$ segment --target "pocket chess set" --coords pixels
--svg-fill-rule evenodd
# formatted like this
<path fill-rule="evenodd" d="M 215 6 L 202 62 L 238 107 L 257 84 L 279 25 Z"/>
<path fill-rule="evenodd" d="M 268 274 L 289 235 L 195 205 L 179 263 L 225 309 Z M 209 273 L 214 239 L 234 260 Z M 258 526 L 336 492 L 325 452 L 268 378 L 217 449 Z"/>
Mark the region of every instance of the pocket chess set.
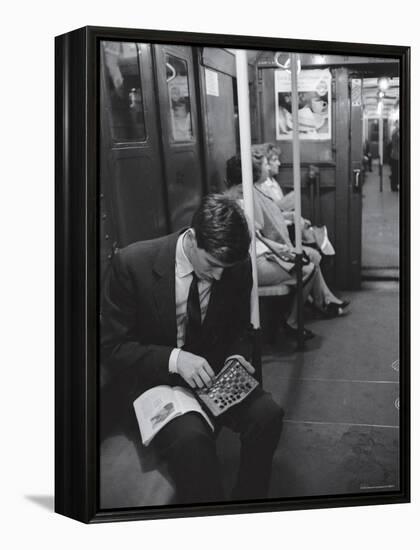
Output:
<path fill-rule="evenodd" d="M 200 399 L 214 416 L 218 416 L 233 406 L 244 400 L 258 385 L 258 382 L 236 358 L 228 361 L 213 382 L 212 386 L 198 390 L 197 394 Z"/>

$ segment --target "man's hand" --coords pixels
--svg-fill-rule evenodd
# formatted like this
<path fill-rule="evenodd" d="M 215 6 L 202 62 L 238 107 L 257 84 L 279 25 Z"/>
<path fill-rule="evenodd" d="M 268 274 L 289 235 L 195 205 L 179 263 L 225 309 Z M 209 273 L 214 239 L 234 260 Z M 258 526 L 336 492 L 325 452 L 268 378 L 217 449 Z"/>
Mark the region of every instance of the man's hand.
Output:
<path fill-rule="evenodd" d="M 188 383 L 191 388 L 202 388 L 205 386 L 210 387 L 215 374 L 208 362 L 204 358 L 185 351 L 181 350 L 178 356 L 177 363 L 177 373 Z"/>
<path fill-rule="evenodd" d="M 225 364 L 228 360 L 235 359 L 251 374 L 255 374 L 255 369 L 252 365 L 252 364 L 247 361 L 243 356 L 239 355 L 232 355 L 227 358 L 225 362 Z"/>

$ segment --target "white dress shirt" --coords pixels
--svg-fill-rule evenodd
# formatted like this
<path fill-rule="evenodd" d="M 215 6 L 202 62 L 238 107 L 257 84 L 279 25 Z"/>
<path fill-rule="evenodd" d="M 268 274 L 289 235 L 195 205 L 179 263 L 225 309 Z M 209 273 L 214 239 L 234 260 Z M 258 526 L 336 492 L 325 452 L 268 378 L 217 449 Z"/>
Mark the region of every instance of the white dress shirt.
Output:
<path fill-rule="evenodd" d="M 175 289 L 176 311 L 177 337 L 177 347 L 171 353 L 169 360 L 169 372 L 178 372 L 176 367 L 178 356 L 185 341 L 185 335 L 187 320 L 187 303 L 190 286 L 193 279 L 193 267 L 185 252 L 184 245 L 185 239 L 190 230 L 188 230 L 179 236 L 176 247 L 175 266 Z M 212 281 L 198 279 L 198 289 L 202 323 L 206 315 L 211 293 Z"/>

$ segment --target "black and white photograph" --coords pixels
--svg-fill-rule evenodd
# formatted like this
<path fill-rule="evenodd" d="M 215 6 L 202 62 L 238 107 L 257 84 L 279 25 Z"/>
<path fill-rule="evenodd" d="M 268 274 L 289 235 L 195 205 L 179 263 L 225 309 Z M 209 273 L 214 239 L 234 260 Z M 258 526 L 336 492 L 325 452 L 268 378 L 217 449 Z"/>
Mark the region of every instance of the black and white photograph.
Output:
<path fill-rule="evenodd" d="M 416 208 L 420 200 L 417 160 L 419 117 L 418 26 L 413 4 L 353 1 L 346 4 L 305 0 L 287 5 L 268 0 L 262 4 L 160 0 L 156 2 L 73 0 L 72 4 L 22 0 L 3 9 L 1 110 L 2 188 L 2 367 L 2 547 L 71 550 L 77 548 L 203 550 L 270 547 L 334 550 L 413 548 L 419 511 L 417 362 L 416 315 L 419 303 Z"/>
<path fill-rule="evenodd" d="M 400 291 L 400 202 L 405 190 L 400 168 L 400 125 L 405 123 L 402 57 L 386 48 L 381 56 L 330 54 L 324 50 L 298 51 L 235 48 L 140 41 L 99 38 L 99 246 L 100 250 L 99 399 L 99 508 L 104 511 L 135 508 L 186 506 L 276 502 L 313 497 L 361 497 L 398 498 L 405 490 L 400 424 L 401 394 L 400 314 L 405 314 Z"/>

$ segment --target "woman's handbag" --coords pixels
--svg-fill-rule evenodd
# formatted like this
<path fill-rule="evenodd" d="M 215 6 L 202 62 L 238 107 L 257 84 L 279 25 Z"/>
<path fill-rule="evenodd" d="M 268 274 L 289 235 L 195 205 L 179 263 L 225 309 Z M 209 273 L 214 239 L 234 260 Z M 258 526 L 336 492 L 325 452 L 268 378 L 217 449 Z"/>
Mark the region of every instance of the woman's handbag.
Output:
<path fill-rule="evenodd" d="M 291 273 L 295 270 L 296 266 L 296 260 L 297 256 L 295 252 L 290 250 L 284 250 L 283 246 L 271 240 L 266 238 L 257 230 L 256 232 L 256 236 L 259 240 L 265 244 L 272 254 L 272 259 L 276 261 L 279 265 L 289 273 Z M 302 265 L 307 265 L 311 262 L 305 251 L 303 251 L 302 256 Z"/>

